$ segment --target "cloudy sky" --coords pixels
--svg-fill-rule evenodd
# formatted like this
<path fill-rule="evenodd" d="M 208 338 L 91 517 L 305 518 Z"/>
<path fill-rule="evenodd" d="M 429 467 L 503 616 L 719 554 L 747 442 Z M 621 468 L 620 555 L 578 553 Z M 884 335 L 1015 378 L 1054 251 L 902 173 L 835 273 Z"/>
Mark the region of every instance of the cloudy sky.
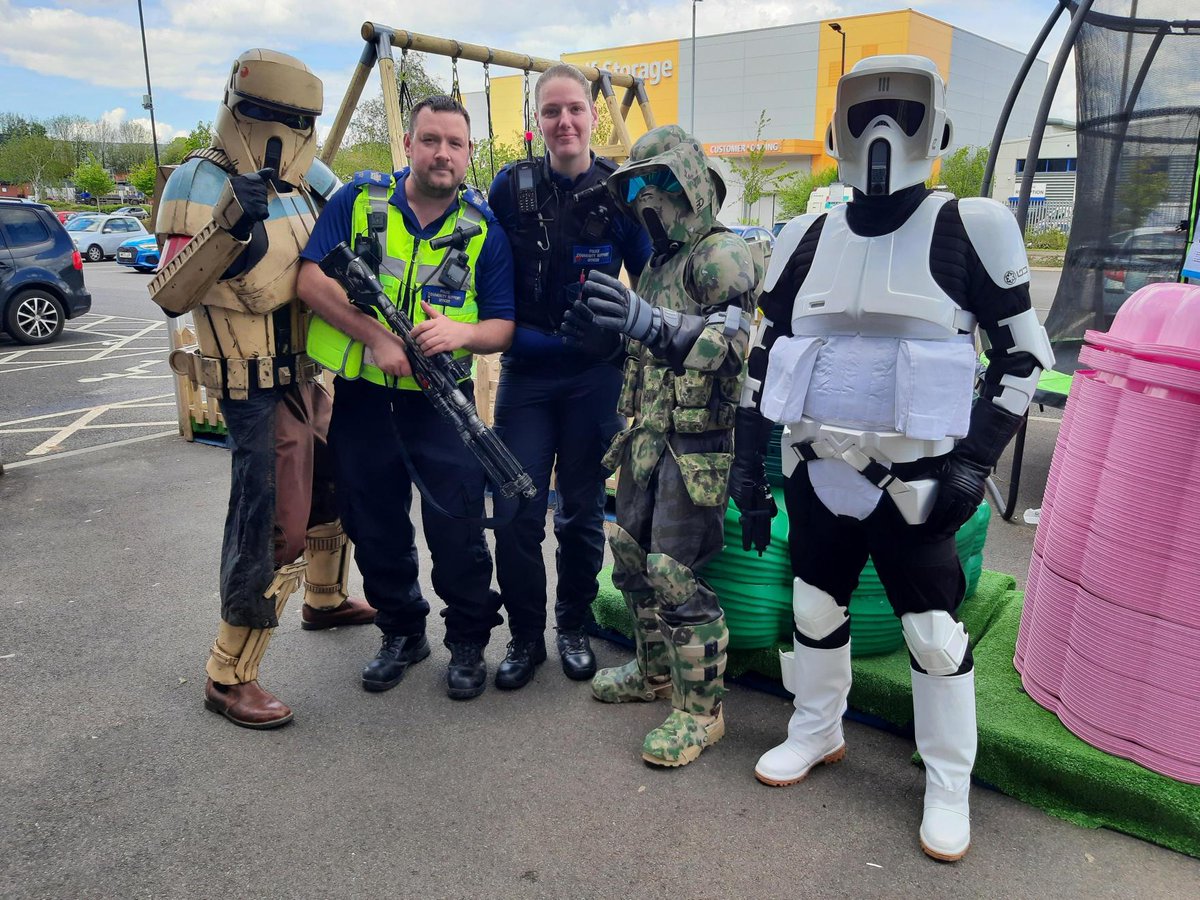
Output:
<path fill-rule="evenodd" d="M 166 140 L 212 118 L 228 66 L 237 53 L 250 46 L 267 46 L 301 57 L 325 82 L 327 112 L 321 124 L 329 124 L 362 48 L 359 30 L 363 20 L 544 57 L 574 51 L 690 36 L 692 0 L 643 0 L 600 3 L 577 0 L 450 0 L 438 4 L 370 0 L 142 0 L 159 137 Z M 64 112 L 94 118 L 149 120 L 141 106 L 145 82 L 136 0 L 0 0 L 0 110 L 43 118 Z M 882 0 L 705 0 L 697 5 L 697 34 L 703 35 L 904 8 L 907 2 Z M 913 9 L 1023 51 L 1029 47 L 1056 0 L 918 0 Z M 1067 77 L 1053 113 L 1073 118 L 1073 79 Z M 464 91 L 481 85 L 480 67 L 465 63 L 460 76 Z M 430 57 L 429 71 L 448 75 L 448 61 Z"/>

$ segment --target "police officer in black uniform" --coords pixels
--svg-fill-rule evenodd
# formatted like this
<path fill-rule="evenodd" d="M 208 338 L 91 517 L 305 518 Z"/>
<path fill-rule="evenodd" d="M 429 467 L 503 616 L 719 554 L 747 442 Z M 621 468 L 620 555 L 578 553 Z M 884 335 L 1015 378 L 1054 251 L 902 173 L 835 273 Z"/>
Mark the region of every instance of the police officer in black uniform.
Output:
<path fill-rule="evenodd" d="M 618 334 L 597 329 L 585 352 L 565 346 L 558 332 L 564 312 L 574 301 L 589 269 L 617 276 L 624 265 L 634 283 L 651 255 L 650 239 L 640 224 L 616 211 L 607 200 L 604 185 L 615 164 L 590 152 L 590 136 L 597 119 L 587 79 L 573 66 L 561 63 L 542 73 L 535 86 L 536 117 L 548 151 L 543 159 L 514 162 L 498 173 L 489 192 L 489 202 L 513 246 L 517 327 L 512 346 L 504 353 L 494 416 L 498 431 L 539 488 L 538 497 L 495 535 L 497 576 L 512 635 L 506 657 L 496 673 L 496 686 L 509 690 L 525 686 L 546 656 L 544 637 L 547 597 L 542 548 L 551 472 L 555 471 L 557 560 L 556 641 L 566 676 L 575 680 L 591 679 L 597 665 L 584 631 L 598 587 L 597 574 L 603 563 L 604 452 L 623 423 L 616 412 L 621 376 L 622 349 Z"/>

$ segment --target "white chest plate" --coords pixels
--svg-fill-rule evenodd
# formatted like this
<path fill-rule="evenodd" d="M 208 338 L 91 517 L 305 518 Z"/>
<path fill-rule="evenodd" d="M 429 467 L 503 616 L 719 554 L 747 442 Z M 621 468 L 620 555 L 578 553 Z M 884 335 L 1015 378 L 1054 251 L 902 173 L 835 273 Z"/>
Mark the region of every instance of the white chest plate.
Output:
<path fill-rule="evenodd" d="M 975 328 L 975 317 L 957 305 L 935 281 L 929 267 L 929 255 L 937 214 L 950 196 L 933 193 L 896 232 L 876 237 L 857 236 L 846 223 L 846 206 L 835 207 L 827 215 L 810 270 L 794 302 L 792 326 L 795 335 L 868 335 L 874 337 L 945 339 Z"/>

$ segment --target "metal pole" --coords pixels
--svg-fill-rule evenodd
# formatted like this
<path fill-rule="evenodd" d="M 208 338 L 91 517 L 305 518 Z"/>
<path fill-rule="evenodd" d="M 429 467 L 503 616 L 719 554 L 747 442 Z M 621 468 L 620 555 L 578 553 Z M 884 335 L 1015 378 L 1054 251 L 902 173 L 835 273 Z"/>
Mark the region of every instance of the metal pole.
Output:
<path fill-rule="evenodd" d="M 986 163 L 981 190 L 981 196 L 989 197 L 1000 145 L 1018 96 L 1032 65 L 1065 7 L 1059 4 L 1054 12 L 1050 15 L 1025 58 L 1013 82 L 997 123 Z"/>
<path fill-rule="evenodd" d="M 1027 222 L 1029 200 L 1041 145 L 1050 109 L 1067 60 L 1079 31 L 1094 0 L 1080 0 L 1068 28 L 1048 78 L 1047 83 L 1033 127 L 1027 152 L 1018 200 L 1016 215 L 1017 221 L 1023 236 Z"/>
<path fill-rule="evenodd" d="M 695 127 L 696 77 L 696 4 L 702 0 L 692 0 L 692 18 L 691 49 L 691 103 L 690 124 L 689 131 L 694 134 Z"/>
<path fill-rule="evenodd" d="M 843 30 L 839 30 L 841 38 L 841 57 L 840 70 L 841 76 L 845 74 L 846 39 L 846 34 Z"/>
<path fill-rule="evenodd" d="M 138 0 L 139 23 L 140 27 L 147 87 L 147 99 L 144 105 L 149 111 L 151 121 L 152 141 L 156 170 L 160 164 L 152 94 L 146 37 L 145 33 L 143 12 L 141 0 Z"/>

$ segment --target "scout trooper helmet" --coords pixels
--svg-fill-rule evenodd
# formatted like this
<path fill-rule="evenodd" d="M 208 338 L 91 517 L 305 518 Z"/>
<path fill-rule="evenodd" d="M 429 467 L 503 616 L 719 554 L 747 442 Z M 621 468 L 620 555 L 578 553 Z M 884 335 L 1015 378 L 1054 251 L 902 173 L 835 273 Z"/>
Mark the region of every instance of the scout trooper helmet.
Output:
<path fill-rule="evenodd" d="M 881 55 L 860 60 L 838 83 L 834 116 L 826 134 L 826 153 L 838 160 L 840 178 L 868 196 L 885 196 L 928 180 L 934 160 L 944 154 L 951 142 L 952 127 L 946 111 L 945 85 L 932 60 L 916 55 Z"/>
<path fill-rule="evenodd" d="M 252 49 L 241 54 L 233 63 L 223 100 L 216 116 L 213 145 L 223 151 L 235 165 L 239 174 L 248 174 L 268 166 L 276 170 L 278 181 L 296 185 L 312 164 L 316 151 L 315 121 L 322 111 L 323 101 L 322 82 L 300 61 L 288 55 L 267 49 Z"/>

